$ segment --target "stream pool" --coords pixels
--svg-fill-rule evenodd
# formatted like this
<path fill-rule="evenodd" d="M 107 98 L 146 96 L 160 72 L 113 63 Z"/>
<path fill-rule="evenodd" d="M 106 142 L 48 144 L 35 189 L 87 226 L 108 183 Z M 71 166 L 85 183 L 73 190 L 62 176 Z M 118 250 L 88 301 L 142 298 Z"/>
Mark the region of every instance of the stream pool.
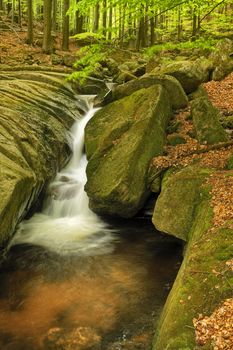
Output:
<path fill-rule="evenodd" d="M 101 255 L 96 255 L 94 249 L 88 254 L 67 255 L 63 256 L 40 247 L 27 244 L 13 246 L 10 251 L 6 260 L 2 263 L 0 271 L 0 349 L 5 350 L 118 350 L 150 350 L 153 337 L 154 325 L 160 313 L 180 265 L 182 246 L 174 239 L 163 236 L 156 232 L 149 220 L 139 219 L 132 220 L 121 220 L 111 224 L 118 231 L 114 234 L 118 237 L 113 243 L 113 251 L 103 251 Z"/>

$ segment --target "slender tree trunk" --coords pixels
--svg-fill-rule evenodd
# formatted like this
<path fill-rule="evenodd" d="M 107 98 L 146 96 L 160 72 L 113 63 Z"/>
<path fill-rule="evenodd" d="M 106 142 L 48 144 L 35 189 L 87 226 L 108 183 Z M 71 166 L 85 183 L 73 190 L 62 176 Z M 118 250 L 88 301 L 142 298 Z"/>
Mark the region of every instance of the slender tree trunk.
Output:
<path fill-rule="evenodd" d="M 120 46 L 123 47 L 124 43 L 125 27 L 125 23 L 126 11 L 126 7 L 124 4 L 123 11 L 121 25 L 121 33 L 120 42 Z"/>
<path fill-rule="evenodd" d="M 12 0 L 12 23 L 14 23 L 15 9 L 15 0 Z"/>
<path fill-rule="evenodd" d="M 84 21 L 84 17 L 80 15 L 80 11 L 78 11 L 80 10 L 76 11 L 75 18 L 75 32 L 76 34 L 83 33 L 83 27 Z M 76 0 L 76 3 L 80 2 L 78 1 L 80 0 Z"/>
<path fill-rule="evenodd" d="M 18 0 L 18 23 L 21 27 L 22 17 L 21 4 L 21 0 Z"/>
<path fill-rule="evenodd" d="M 197 31 L 197 16 L 195 12 L 193 13 L 192 26 L 192 39 L 194 40 L 196 39 Z"/>
<path fill-rule="evenodd" d="M 68 0 L 63 0 L 63 18 L 62 41 L 62 50 L 67 51 L 69 50 L 69 17 L 67 14 L 68 8 L 69 10 L 69 5 L 70 1 Z"/>
<path fill-rule="evenodd" d="M 28 16 L 27 33 L 27 41 L 29 45 L 33 44 L 33 3 L 32 5 L 33 0 L 27 0 L 27 8 Z"/>
<path fill-rule="evenodd" d="M 3 11 L 3 0 L 0 0 L 0 11 Z"/>
<path fill-rule="evenodd" d="M 12 5 L 10 1 L 11 0 L 8 0 L 7 3 L 7 14 L 9 14 L 11 10 L 12 6 Z"/>
<path fill-rule="evenodd" d="M 97 32 L 99 28 L 99 24 L 100 10 L 100 6 L 98 2 L 95 7 L 94 16 L 93 32 L 97 33 L 95 32 Z"/>
<path fill-rule="evenodd" d="M 145 46 L 145 18 L 146 17 L 142 16 L 139 21 L 138 32 L 136 45 L 136 49 L 139 50 L 140 48 Z M 141 14 L 144 14 L 144 7 L 145 6 L 141 5 Z"/>
<path fill-rule="evenodd" d="M 52 31 L 55 32 L 56 32 L 57 26 L 56 28 L 57 20 L 57 0 L 51 0 L 53 1 L 52 6 Z"/>
<path fill-rule="evenodd" d="M 178 21 L 177 26 L 177 38 L 179 42 L 181 40 L 182 28 L 181 12 L 181 7 L 179 5 L 178 10 L 178 18 L 177 23 Z"/>
<path fill-rule="evenodd" d="M 152 47 L 155 43 L 155 20 L 153 16 L 150 20 L 150 44 Z"/>
<path fill-rule="evenodd" d="M 103 34 L 105 38 L 106 36 L 107 20 L 107 0 L 103 0 Z"/>
<path fill-rule="evenodd" d="M 108 38 L 110 41 L 112 38 L 112 31 L 113 15 L 113 8 L 111 4 L 109 11 L 109 21 L 108 25 L 109 29 Z"/>
<path fill-rule="evenodd" d="M 52 39 L 51 35 L 52 21 L 52 0 L 44 0 L 44 29 L 43 44 L 42 48 L 43 52 L 47 53 L 51 53 L 52 47 Z"/>
<path fill-rule="evenodd" d="M 149 22 L 148 17 L 148 13 L 149 7 L 150 6 L 146 5 L 145 10 L 144 25 L 144 47 L 147 47 L 148 45 L 149 40 L 148 37 L 148 30 L 149 32 L 148 28 L 149 30 L 148 24 Z"/>

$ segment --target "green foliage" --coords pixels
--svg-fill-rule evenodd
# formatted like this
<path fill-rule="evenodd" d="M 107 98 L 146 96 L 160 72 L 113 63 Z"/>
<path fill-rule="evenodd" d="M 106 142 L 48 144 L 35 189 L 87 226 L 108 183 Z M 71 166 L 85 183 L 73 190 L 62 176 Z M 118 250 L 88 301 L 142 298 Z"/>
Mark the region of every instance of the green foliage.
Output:
<path fill-rule="evenodd" d="M 214 51 L 217 40 L 211 39 L 212 38 L 207 39 L 201 38 L 195 41 L 177 42 L 178 43 L 171 42 L 167 42 L 163 44 L 153 45 L 155 46 L 150 47 L 144 51 L 144 55 L 149 58 L 164 51 L 174 51 L 178 50 L 179 51 L 184 50 L 203 49 L 201 50 Z"/>
<path fill-rule="evenodd" d="M 95 73 L 95 71 L 101 68 L 101 61 L 105 60 L 107 57 L 108 53 L 110 49 L 103 46 L 103 45 L 98 44 L 94 44 L 92 45 L 83 47 L 78 53 L 79 57 L 79 58 L 74 64 L 74 69 L 75 67 L 78 71 L 72 73 L 68 78 L 69 81 L 73 81 L 78 80 L 81 84 L 85 83 L 85 80 L 89 77 Z"/>
<path fill-rule="evenodd" d="M 96 40 L 102 40 L 103 38 L 103 36 L 102 35 L 98 33 L 88 32 L 86 32 L 82 33 L 76 34 L 70 37 L 78 40 L 84 40 L 88 39 L 93 40 L 91 39 Z"/>

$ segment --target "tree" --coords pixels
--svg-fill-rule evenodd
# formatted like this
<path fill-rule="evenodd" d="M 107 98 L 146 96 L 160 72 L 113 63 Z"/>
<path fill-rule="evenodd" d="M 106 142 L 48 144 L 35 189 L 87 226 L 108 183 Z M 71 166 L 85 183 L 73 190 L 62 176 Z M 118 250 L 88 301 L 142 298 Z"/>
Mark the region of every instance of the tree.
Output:
<path fill-rule="evenodd" d="M 28 14 L 28 18 L 27 35 L 27 41 L 29 44 L 33 44 L 33 9 L 32 0 L 27 0 L 27 4 L 28 8 L 27 9 Z"/>
<path fill-rule="evenodd" d="M 43 12 L 44 18 L 44 29 L 43 42 L 42 49 L 44 53 L 51 53 L 52 47 L 52 38 L 51 34 L 52 22 L 51 17 L 52 19 L 52 0 L 44 0 L 44 14 Z"/>
<path fill-rule="evenodd" d="M 63 33 L 62 42 L 62 50 L 67 51 L 69 48 L 69 16 L 67 13 L 69 9 L 70 1 L 68 0 L 63 0 L 63 22 L 62 35 Z"/>

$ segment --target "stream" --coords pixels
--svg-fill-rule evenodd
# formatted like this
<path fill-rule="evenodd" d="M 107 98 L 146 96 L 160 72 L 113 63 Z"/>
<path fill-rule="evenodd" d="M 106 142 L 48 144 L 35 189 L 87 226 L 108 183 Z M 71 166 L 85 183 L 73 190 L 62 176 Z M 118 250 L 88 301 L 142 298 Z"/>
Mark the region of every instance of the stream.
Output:
<path fill-rule="evenodd" d="M 49 189 L 49 195 L 44 205 L 44 209 L 19 225 L 17 232 L 9 244 L 7 257 L 0 267 L 0 349 L 9 350 L 125 350 L 147 350 L 151 349 L 155 323 L 159 316 L 180 265 L 182 248 L 175 239 L 166 237 L 156 232 L 149 219 L 144 218 L 109 220 L 105 222 L 88 208 L 88 198 L 84 190 L 87 161 L 84 152 L 84 128 L 97 109 L 89 108 L 84 117 L 75 123 L 71 131 L 71 142 L 73 153 L 69 163 L 56 177 Z"/>

